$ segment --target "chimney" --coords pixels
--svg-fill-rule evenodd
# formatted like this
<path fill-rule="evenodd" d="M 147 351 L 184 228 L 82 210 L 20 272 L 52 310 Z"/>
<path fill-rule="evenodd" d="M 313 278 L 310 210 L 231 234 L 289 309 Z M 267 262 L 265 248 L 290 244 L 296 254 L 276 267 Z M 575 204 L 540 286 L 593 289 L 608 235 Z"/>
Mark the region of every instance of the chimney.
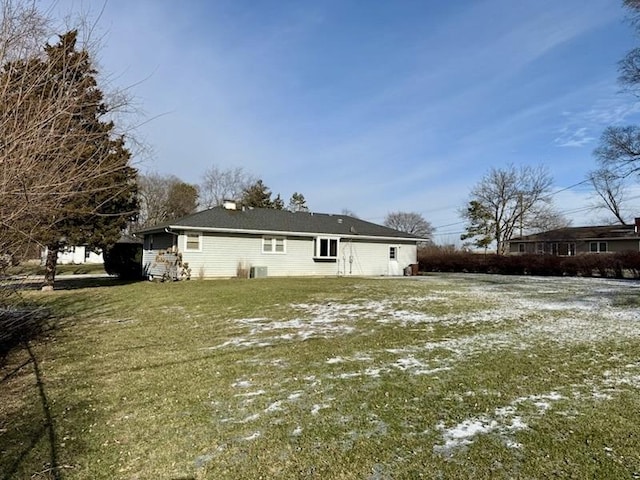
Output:
<path fill-rule="evenodd" d="M 235 210 L 237 209 L 237 205 L 236 201 L 232 200 L 228 200 L 226 198 L 223 202 L 222 206 L 226 209 L 229 210 Z"/>
<path fill-rule="evenodd" d="M 636 217 L 635 220 L 635 233 L 638 234 L 640 233 L 640 217 Z"/>

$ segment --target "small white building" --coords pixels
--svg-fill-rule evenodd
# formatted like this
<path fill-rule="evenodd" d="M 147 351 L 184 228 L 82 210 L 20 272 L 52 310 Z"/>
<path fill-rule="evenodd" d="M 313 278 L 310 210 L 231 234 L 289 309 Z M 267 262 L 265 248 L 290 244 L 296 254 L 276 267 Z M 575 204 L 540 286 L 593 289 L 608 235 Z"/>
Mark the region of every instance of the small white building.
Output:
<path fill-rule="evenodd" d="M 143 256 L 143 268 L 147 275 L 153 275 L 159 264 L 163 263 L 165 254 L 179 256 L 182 262 L 188 264 L 192 277 L 228 277 L 243 276 L 243 272 L 251 272 L 256 276 L 264 276 L 403 275 L 411 265 L 417 264 L 417 244 L 425 239 L 349 216 L 255 208 L 236 208 L 235 202 L 226 202 L 224 206 L 203 211 L 166 224 L 140 230 L 135 234 L 144 239 Z"/>
<path fill-rule="evenodd" d="M 96 253 L 86 246 L 68 246 L 58 252 L 58 257 L 57 264 L 100 264 L 104 263 L 102 252 Z M 48 251 L 49 250 L 45 247 L 42 251 L 41 259 L 43 264 L 46 262 Z"/>

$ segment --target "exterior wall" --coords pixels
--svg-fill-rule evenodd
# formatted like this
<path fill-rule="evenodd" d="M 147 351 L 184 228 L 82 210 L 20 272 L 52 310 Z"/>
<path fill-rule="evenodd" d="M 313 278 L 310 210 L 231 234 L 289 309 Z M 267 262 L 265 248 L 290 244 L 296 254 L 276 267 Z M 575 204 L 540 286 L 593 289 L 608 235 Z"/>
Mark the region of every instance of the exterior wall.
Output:
<path fill-rule="evenodd" d="M 83 246 L 71 246 L 58 253 L 58 264 L 102 264 L 104 261 L 102 253 L 96 253 Z M 41 263 L 44 264 L 46 260 L 48 249 L 45 247 L 42 251 Z"/>
<path fill-rule="evenodd" d="M 199 251 L 186 250 L 186 235 L 179 235 L 177 246 L 183 257 L 183 261 L 190 264 L 192 278 L 205 277 L 232 277 L 237 276 L 239 268 L 248 270 L 252 267 L 267 267 L 267 276 L 307 276 L 362 275 L 402 275 L 404 268 L 411 264 L 417 263 L 417 248 L 415 243 L 409 243 L 382 241 L 376 242 L 372 241 L 340 240 L 337 259 L 333 262 L 326 259 L 314 260 L 314 237 L 285 237 L 285 253 L 262 253 L 263 237 L 260 235 L 244 235 L 214 234 L 206 233 L 201 236 Z M 396 247 L 396 260 L 389 260 L 390 247 Z M 143 263 L 147 262 L 149 257 L 145 257 Z"/>
<path fill-rule="evenodd" d="M 613 242 L 609 241 L 608 244 L 608 251 L 613 253 L 617 252 L 628 251 L 640 251 L 640 239 L 629 239 L 627 240 L 621 240 Z M 589 247 L 587 244 L 587 250 Z"/>
<path fill-rule="evenodd" d="M 577 240 L 570 242 L 565 241 L 561 242 L 544 242 L 544 252 L 540 252 L 538 248 L 538 242 L 511 242 L 509 246 L 509 254 L 527 254 L 542 253 L 553 254 L 552 244 L 564 244 L 571 243 L 575 245 L 576 254 L 593 254 L 590 249 L 591 241 Z M 632 239 L 598 240 L 593 241 L 599 243 L 603 242 L 607 244 L 607 253 L 612 253 L 628 251 L 640 251 L 640 239 Z M 524 248 L 524 252 L 520 249 Z M 520 247 L 522 244 L 525 247 Z"/>

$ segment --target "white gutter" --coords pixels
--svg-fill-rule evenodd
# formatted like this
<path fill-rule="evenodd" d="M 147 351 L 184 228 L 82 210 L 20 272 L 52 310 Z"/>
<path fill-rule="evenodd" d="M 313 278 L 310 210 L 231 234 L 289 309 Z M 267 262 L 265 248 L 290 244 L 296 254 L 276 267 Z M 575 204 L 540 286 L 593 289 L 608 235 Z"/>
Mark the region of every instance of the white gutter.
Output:
<path fill-rule="evenodd" d="M 347 235 L 317 232 L 313 233 L 309 232 L 296 232 L 286 231 L 264 230 L 234 229 L 209 227 L 199 227 L 175 225 L 171 225 L 166 229 L 187 230 L 202 232 L 223 233 L 252 234 L 257 235 L 289 236 L 313 237 L 323 236 L 348 239 L 383 240 L 388 241 L 402 241 L 419 242 L 428 241 L 427 239 L 400 237 L 391 237 L 367 235 Z"/>

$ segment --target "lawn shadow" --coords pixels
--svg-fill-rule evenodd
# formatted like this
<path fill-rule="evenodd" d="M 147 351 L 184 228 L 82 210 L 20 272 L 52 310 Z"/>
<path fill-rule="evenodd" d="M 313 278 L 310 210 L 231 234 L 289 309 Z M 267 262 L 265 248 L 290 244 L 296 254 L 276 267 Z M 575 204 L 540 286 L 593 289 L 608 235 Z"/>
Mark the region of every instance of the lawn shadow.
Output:
<path fill-rule="evenodd" d="M 143 280 L 120 279 L 120 278 L 113 276 L 79 275 L 73 276 L 63 276 L 58 278 L 55 282 L 55 290 L 74 290 L 88 288 L 96 288 L 120 286 L 139 282 Z M 37 277 L 30 277 L 13 277 L 4 281 L 5 285 L 17 291 L 22 291 L 26 290 L 35 291 L 40 290 L 44 284 L 43 278 Z"/>
<path fill-rule="evenodd" d="M 26 408 L 32 410 L 30 415 L 18 415 L 18 412 L 13 412 L 13 418 L 7 418 L 4 420 L 11 420 L 11 430 L 3 442 L 10 453 L 4 464 L 2 479 L 9 480 L 19 473 L 24 463 L 40 449 L 45 448 L 47 461 L 42 463 L 44 468 L 37 472 L 32 474 L 30 478 L 46 478 L 56 480 L 61 479 L 58 452 L 58 442 L 55 425 L 48 396 L 39 362 L 30 343 L 25 341 L 23 352 L 27 354 L 26 360 L 6 373 L 0 381 L 0 388 L 6 389 L 8 383 L 20 376 L 24 378 L 33 374 L 36 384 L 31 386 L 29 398 L 33 401 Z M 31 366 L 32 373 L 28 371 Z M 31 390 L 35 387 L 35 393 Z M 6 432 L 10 429 L 2 429 Z"/>

